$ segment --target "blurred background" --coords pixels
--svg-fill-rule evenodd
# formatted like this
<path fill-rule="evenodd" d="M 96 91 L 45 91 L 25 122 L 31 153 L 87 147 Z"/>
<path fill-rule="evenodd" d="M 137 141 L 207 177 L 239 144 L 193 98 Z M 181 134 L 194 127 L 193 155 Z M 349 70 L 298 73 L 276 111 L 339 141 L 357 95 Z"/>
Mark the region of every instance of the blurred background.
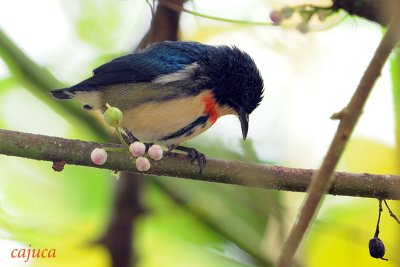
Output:
<path fill-rule="evenodd" d="M 119 179 L 110 171 L 67 165 L 62 173 L 53 172 L 50 163 L 0 155 L 0 266 L 113 266 L 139 266 L 144 267 L 167 266 L 270 266 L 276 259 L 305 194 L 280 192 L 162 177 L 136 176 L 130 179 Z M 265 82 L 265 97 L 260 107 L 251 115 L 248 140 L 242 141 L 239 121 L 234 117 L 223 117 L 206 133 L 188 143 L 211 157 L 266 163 L 299 168 L 318 168 L 338 123 L 328 118 L 347 104 L 382 36 L 382 28 L 377 24 L 339 13 L 322 22 L 312 22 L 310 33 L 302 34 L 295 29 L 295 22 L 282 27 L 236 24 L 201 18 L 182 12 L 179 33 L 181 40 L 192 40 L 215 45 L 222 44 L 235 45 L 251 55 L 259 67 Z M 106 141 L 109 137 L 95 117 L 81 116 L 76 104 L 66 106 L 50 98 L 45 92 L 53 87 L 74 84 L 91 75 L 92 69 L 118 56 L 132 52 L 149 29 L 151 18 L 151 10 L 145 0 L 15 0 L 0 2 L 0 128 L 91 141 Z M 368 242 L 374 235 L 379 201 L 369 199 L 328 196 L 297 255 L 295 266 L 400 266 L 399 226 L 384 212 L 382 217 L 380 238 L 385 242 L 389 263 L 369 257 Z M 398 131 L 400 106 L 393 84 L 400 85 L 400 58 L 398 50 L 376 85 L 339 166 L 340 171 L 400 174 L 399 148 L 396 143 L 400 136 Z M 209 15 L 248 21 L 268 22 L 271 10 L 285 6 L 311 3 L 302 1 L 254 0 L 240 1 L 218 0 L 203 0 L 186 2 L 185 8 Z M 30 247 L 56 249 L 56 259 L 11 259 L 12 249 Z M 389 202 L 394 211 L 399 211 L 399 202 Z M 314 4 L 329 5 L 330 1 L 313 1 Z M 131 265 L 116 265 L 115 259 Z"/>

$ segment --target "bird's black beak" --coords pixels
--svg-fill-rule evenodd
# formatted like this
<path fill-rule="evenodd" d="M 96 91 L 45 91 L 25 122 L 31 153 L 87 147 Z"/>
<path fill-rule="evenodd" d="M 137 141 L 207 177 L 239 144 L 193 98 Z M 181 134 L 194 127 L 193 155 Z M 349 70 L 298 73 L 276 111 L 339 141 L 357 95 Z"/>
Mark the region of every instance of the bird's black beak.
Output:
<path fill-rule="evenodd" d="M 238 114 L 239 119 L 241 124 L 242 134 L 243 136 L 243 140 L 245 140 L 247 136 L 248 130 L 249 116 L 250 115 L 243 110 L 244 109 L 239 109 Z"/>

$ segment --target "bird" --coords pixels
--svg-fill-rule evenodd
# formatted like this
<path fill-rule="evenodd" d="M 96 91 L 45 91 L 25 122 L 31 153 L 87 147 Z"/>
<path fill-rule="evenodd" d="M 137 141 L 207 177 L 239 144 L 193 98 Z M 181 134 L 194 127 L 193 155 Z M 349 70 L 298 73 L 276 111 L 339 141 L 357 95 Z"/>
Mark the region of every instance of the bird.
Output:
<path fill-rule="evenodd" d="M 196 161 L 202 171 L 206 163 L 206 156 L 194 148 L 182 146 L 184 142 L 195 137 L 209 129 L 219 118 L 225 115 L 236 115 L 240 121 L 243 139 L 245 140 L 248 132 L 249 116 L 260 103 L 263 97 L 264 89 L 263 79 L 260 72 L 251 56 L 235 46 L 221 45 L 214 46 L 192 41 L 165 41 L 152 44 L 136 52 L 116 58 L 94 69 L 92 77 L 82 81 L 68 88 L 57 89 L 49 91 L 52 97 L 58 100 L 78 99 L 86 110 L 98 110 L 104 114 L 107 105 L 119 108 L 123 112 L 122 130 L 133 141 L 137 140 L 149 144 L 157 144 L 166 146 L 170 150 L 185 151 L 192 162 Z"/>

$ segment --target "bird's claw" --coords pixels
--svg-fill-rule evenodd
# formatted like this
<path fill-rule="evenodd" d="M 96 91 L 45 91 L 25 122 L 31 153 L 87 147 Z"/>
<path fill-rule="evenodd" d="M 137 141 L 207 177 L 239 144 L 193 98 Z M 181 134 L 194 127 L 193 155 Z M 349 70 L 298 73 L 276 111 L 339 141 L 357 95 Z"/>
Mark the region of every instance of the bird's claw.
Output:
<path fill-rule="evenodd" d="M 204 169 L 206 162 L 206 158 L 204 154 L 200 152 L 195 149 L 192 149 L 187 152 L 188 153 L 188 157 L 191 161 L 191 163 L 194 163 L 195 161 L 198 163 L 199 167 L 200 168 L 199 173 L 202 173 L 203 168 Z"/>
<path fill-rule="evenodd" d="M 124 129 L 124 130 L 126 134 L 126 136 L 129 142 L 127 143 L 131 144 L 135 142 L 140 142 L 140 140 L 133 135 L 130 131 L 125 128 Z M 152 145 L 154 145 L 154 143 L 144 143 L 145 147 L 146 147 L 145 151 L 147 152 Z"/>
<path fill-rule="evenodd" d="M 124 130 L 126 134 L 127 140 L 128 138 L 129 143 L 134 143 L 135 141 L 139 141 L 128 129 L 124 128 Z"/>
<path fill-rule="evenodd" d="M 149 148 L 155 144 L 153 143 L 144 143 L 145 147 L 145 151 L 148 152 Z"/>

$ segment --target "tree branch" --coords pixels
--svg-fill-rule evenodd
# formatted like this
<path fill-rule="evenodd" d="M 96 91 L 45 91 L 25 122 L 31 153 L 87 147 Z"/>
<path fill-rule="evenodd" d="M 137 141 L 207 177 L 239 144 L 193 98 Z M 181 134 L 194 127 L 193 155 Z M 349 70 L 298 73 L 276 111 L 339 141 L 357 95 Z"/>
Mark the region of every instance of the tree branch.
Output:
<path fill-rule="evenodd" d="M 311 182 L 305 202 L 301 207 L 297 218 L 291 230 L 277 263 L 278 267 L 285 267 L 289 266 L 294 255 L 321 202 L 322 197 L 330 186 L 331 182 L 331 177 L 341 156 L 353 130 L 361 114 L 367 99 L 376 81 L 381 74 L 382 69 L 392 50 L 396 45 L 400 38 L 400 19 L 395 17 L 379 45 L 360 82 L 355 92 L 347 106 L 338 114 L 334 117 L 341 120 L 327 153 L 319 170 L 313 174 Z M 395 190 L 400 191 L 398 186 Z"/>
<path fill-rule="evenodd" d="M 161 161 L 152 161 L 151 169 L 144 174 L 150 174 L 183 178 L 219 183 L 261 188 L 301 192 L 305 192 L 310 182 L 310 177 L 316 172 L 313 170 L 291 168 L 246 162 L 232 161 L 209 158 L 203 173 L 199 174 L 197 165 L 192 164 L 185 154 L 167 153 Z M 108 152 L 107 162 L 101 166 L 94 165 L 90 159 L 90 152 L 97 147 L 123 147 L 118 144 L 108 144 L 82 141 L 4 130 L 0 130 L 0 154 L 54 162 L 62 161 L 67 164 L 85 166 L 136 173 L 140 173 L 136 170 L 133 158 L 129 153 Z M 357 174 L 337 172 L 329 193 L 335 195 L 391 199 L 400 199 L 400 176 L 390 175 Z"/>
<path fill-rule="evenodd" d="M 387 26 L 394 14 L 396 2 L 398 0 L 351 0 L 353 1 L 345 0 L 334 0 L 332 6 L 333 10 L 337 10 L 341 9 L 344 10 L 351 15 L 356 15 L 374 22 L 378 23 L 383 26 Z"/>
<path fill-rule="evenodd" d="M 151 43 L 163 41 L 167 40 L 174 41 L 178 40 L 179 18 L 182 11 L 178 10 L 171 9 L 164 5 L 165 2 L 168 2 L 168 0 L 159 0 L 158 6 L 151 22 L 150 28 L 144 36 L 135 50 L 136 51 L 146 46 Z M 188 0 L 173 0 L 174 5 L 182 8 L 184 2 Z"/>

